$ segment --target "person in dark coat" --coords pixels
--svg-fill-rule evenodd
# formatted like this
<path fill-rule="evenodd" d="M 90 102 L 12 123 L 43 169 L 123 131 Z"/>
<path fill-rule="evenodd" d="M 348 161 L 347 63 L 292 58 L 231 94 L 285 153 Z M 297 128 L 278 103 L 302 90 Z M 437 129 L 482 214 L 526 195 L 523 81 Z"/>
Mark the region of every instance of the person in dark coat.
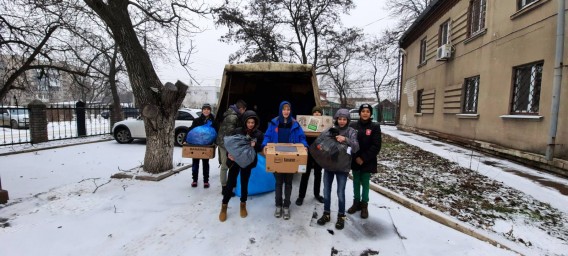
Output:
<path fill-rule="evenodd" d="M 199 174 L 199 160 L 202 160 L 203 166 L 203 176 L 204 188 L 209 188 L 210 184 L 209 183 L 209 169 L 210 171 L 209 163 L 209 159 L 202 159 L 192 158 L 192 180 L 191 187 L 197 187 L 197 183 Z M 193 120 L 192 124 L 187 133 L 184 142 L 187 138 L 187 134 L 196 127 L 204 125 L 208 122 L 213 122 L 215 118 L 211 111 L 211 105 L 207 103 L 204 103 L 201 108 L 202 112 L 200 116 L 197 119 Z"/>
<path fill-rule="evenodd" d="M 216 141 L 218 147 L 219 163 L 221 165 L 220 170 L 220 180 L 222 187 L 221 194 L 225 189 L 227 181 L 228 167 L 226 163 L 227 159 L 227 152 L 224 143 L 224 137 L 233 133 L 236 128 L 242 125 L 241 119 L 242 115 L 247 109 L 247 105 L 244 101 L 239 99 L 224 112 L 222 121 L 220 121 L 218 135 Z"/>
<path fill-rule="evenodd" d="M 244 168 L 235 163 L 232 155 L 228 154 L 227 157 L 227 164 L 229 167 L 227 184 L 223 192 L 222 207 L 219 217 L 220 222 L 224 222 L 227 217 L 227 207 L 230 200 L 233 195 L 233 190 L 236 186 L 237 182 L 237 178 L 240 172 L 241 181 L 240 216 L 243 218 L 247 217 L 248 213 L 246 209 L 246 204 L 248 193 L 248 184 L 252 169 L 256 167 L 258 159 L 255 154 L 255 160 L 249 165 Z M 248 110 L 243 113 L 242 117 L 243 127 L 236 128 L 231 135 L 240 134 L 248 136 L 252 138 L 250 146 L 254 148 L 256 152 L 260 152 L 262 149 L 262 144 L 264 137 L 264 135 L 258 128 L 260 124 L 260 120 L 255 112 L 251 110 Z"/>
<path fill-rule="evenodd" d="M 354 154 L 353 153 L 351 167 L 352 169 L 353 179 L 354 199 L 353 204 L 347 211 L 349 214 L 353 214 L 358 211 L 361 211 L 361 218 L 368 218 L 369 187 L 371 174 L 377 172 L 377 156 L 381 148 L 381 133 L 380 124 L 372 122 L 371 115 L 372 117 L 373 109 L 370 104 L 362 104 L 359 108 L 359 113 L 360 119 L 356 122 L 352 123 L 350 126 L 358 131 L 357 136 L 360 148 L 360 150 Z"/>
<path fill-rule="evenodd" d="M 322 167 L 314 161 L 313 157 L 308 152 L 308 159 L 306 168 L 306 172 L 302 174 L 301 179 L 298 197 L 295 204 L 299 206 L 302 205 L 305 197 L 309 179 L 312 167 L 313 167 L 314 171 L 314 184 L 313 186 L 314 196 L 319 203 L 324 203 L 324 198 L 320 195 L 321 187 L 322 171 Z M 322 116 L 323 112 L 322 108 L 318 106 L 314 106 L 312 110 L 312 116 Z M 315 141 L 316 137 L 307 137 L 306 139 L 309 146 Z"/>

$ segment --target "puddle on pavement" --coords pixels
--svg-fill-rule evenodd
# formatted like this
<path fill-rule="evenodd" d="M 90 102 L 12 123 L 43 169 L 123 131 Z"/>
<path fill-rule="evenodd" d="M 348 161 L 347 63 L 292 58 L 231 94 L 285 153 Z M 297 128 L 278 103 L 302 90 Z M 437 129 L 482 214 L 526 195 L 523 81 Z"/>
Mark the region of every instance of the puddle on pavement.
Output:
<path fill-rule="evenodd" d="M 568 196 L 568 186 L 559 183 L 551 180 L 536 176 L 518 171 L 519 170 L 504 168 L 503 170 L 507 172 L 512 173 L 518 176 L 524 177 L 536 182 L 544 186 L 555 189 L 556 190 L 560 193 L 564 195 Z"/>

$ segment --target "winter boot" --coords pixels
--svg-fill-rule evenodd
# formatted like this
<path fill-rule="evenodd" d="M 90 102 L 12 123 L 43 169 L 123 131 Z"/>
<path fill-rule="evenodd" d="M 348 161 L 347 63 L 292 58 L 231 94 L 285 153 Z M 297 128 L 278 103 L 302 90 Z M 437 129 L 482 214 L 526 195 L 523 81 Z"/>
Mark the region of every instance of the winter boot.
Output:
<path fill-rule="evenodd" d="M 191 183 L 191 187 L 197 187 L 197 181 L 194 181 Z"/>
<path fill-rule="evenodd" d="M 336 229 L 341 230 L 344 228 L 345 218 L 346 218 L 344 214 L 338 214 L 336 225 L 335 224 Z"/>
<path fill-rule="evenodd" d="M 221 211 L 219 215 L 219 219 L 222 223 L 223 222 L 227 219 L 227 206 L 229 205 L 225 204 L 222 204 L 222 205 Z"/>
<path fill-rule="evenodd" d="M 290 219 L 290 212 L 288 207 L 284 207 L 283 210 L 283 219 L 286 220 Z"/>
<path fill-rule="evenodd" d="M 324 223 L 330 222 L 330 213 L 328 212 L 324 212 L 321 218 L 317 220 L 317 224 L 322 226 L 326 224 Z"/>
<path fill-rule="evenodd" d="M 301 206 L 303 203 L 303 198 L 299 198 L 301 197 L 297 198 L 296 203 L 295 201 L 296 205 Z"/>
<path fill-rule="evenodd" d="M 242 218 L 246 218 L 248 214 L 246 207 L 246 202 L 241 202 L 240 205 L 240 215 Z"/>
<path fill-rule="evenodd" d="M 367 219 L 369 214 L 368 211 L 368 203 L 364 202 L 362 202 L 361 205 L 361 218 L 366 219 Z"/>
<path fill-rule="evenodd" d="M 356 200 L 355 201 L 354 199 L 353 204 L 347 211 L 347 213 L 352 214 L 356 212 L 361 210 L 361 205 L 360 201 Z"/>
<path fill-rule="evenodd" d="M 278 206 L 277 205 L 274 215 L 276 218 L 280 218 L 282 215 L 282 207 Z"/>

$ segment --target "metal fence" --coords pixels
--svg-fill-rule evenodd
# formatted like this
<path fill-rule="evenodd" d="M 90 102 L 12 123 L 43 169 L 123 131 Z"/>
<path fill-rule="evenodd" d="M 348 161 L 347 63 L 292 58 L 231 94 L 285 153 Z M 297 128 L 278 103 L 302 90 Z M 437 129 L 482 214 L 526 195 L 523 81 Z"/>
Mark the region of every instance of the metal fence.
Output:
<path fill-rule="evenodd" d="M 59 140 L 90 136 L 102 135 L 111 133 L 110 107 L 103 105 L 86 104 L 80 102 L 68 104 L 57 104 L 47 105 L 45 109 L 45 115 L 47 119 L 47 136 L 49 141 L 54 140 Z M 2 122 L 0 122 L 0 146 L 29 143 L 31 142 L 30 132 L 35 128 L 30 127 L 30 112 L 27 106 L 8 106 L 0 105 L 0 114 Z M 136 108 L 123 108 L 125 118 L 129 118 L 137 117 L 133 115 L 139 111 Z"/>

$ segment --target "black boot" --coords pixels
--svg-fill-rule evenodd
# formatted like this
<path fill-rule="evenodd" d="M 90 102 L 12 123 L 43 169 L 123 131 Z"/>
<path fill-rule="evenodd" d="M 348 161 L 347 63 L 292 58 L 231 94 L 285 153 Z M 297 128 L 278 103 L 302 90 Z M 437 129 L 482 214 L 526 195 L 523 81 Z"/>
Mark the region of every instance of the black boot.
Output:
<path fill-rule="evenodd" d="M 344 228 L 345 218 L 346 218 L 344 214 L 338 214 L 336 225 L 335 224 L 336 229 L 341 230 Z"/>
<path fill-rule="evenodd" d="M 361 203 L 361 218 L 366 219 L 367 219 L 369 215 L 368 210 L 368 203 Z"/>
<path fill-rule="evenodd" d="M 330 222 L 330 213 L 328 212 L 324 212 L 321 218 L 317 220 L 317 224 L 321 225 L 325 225 L 325 223 Z"/>

